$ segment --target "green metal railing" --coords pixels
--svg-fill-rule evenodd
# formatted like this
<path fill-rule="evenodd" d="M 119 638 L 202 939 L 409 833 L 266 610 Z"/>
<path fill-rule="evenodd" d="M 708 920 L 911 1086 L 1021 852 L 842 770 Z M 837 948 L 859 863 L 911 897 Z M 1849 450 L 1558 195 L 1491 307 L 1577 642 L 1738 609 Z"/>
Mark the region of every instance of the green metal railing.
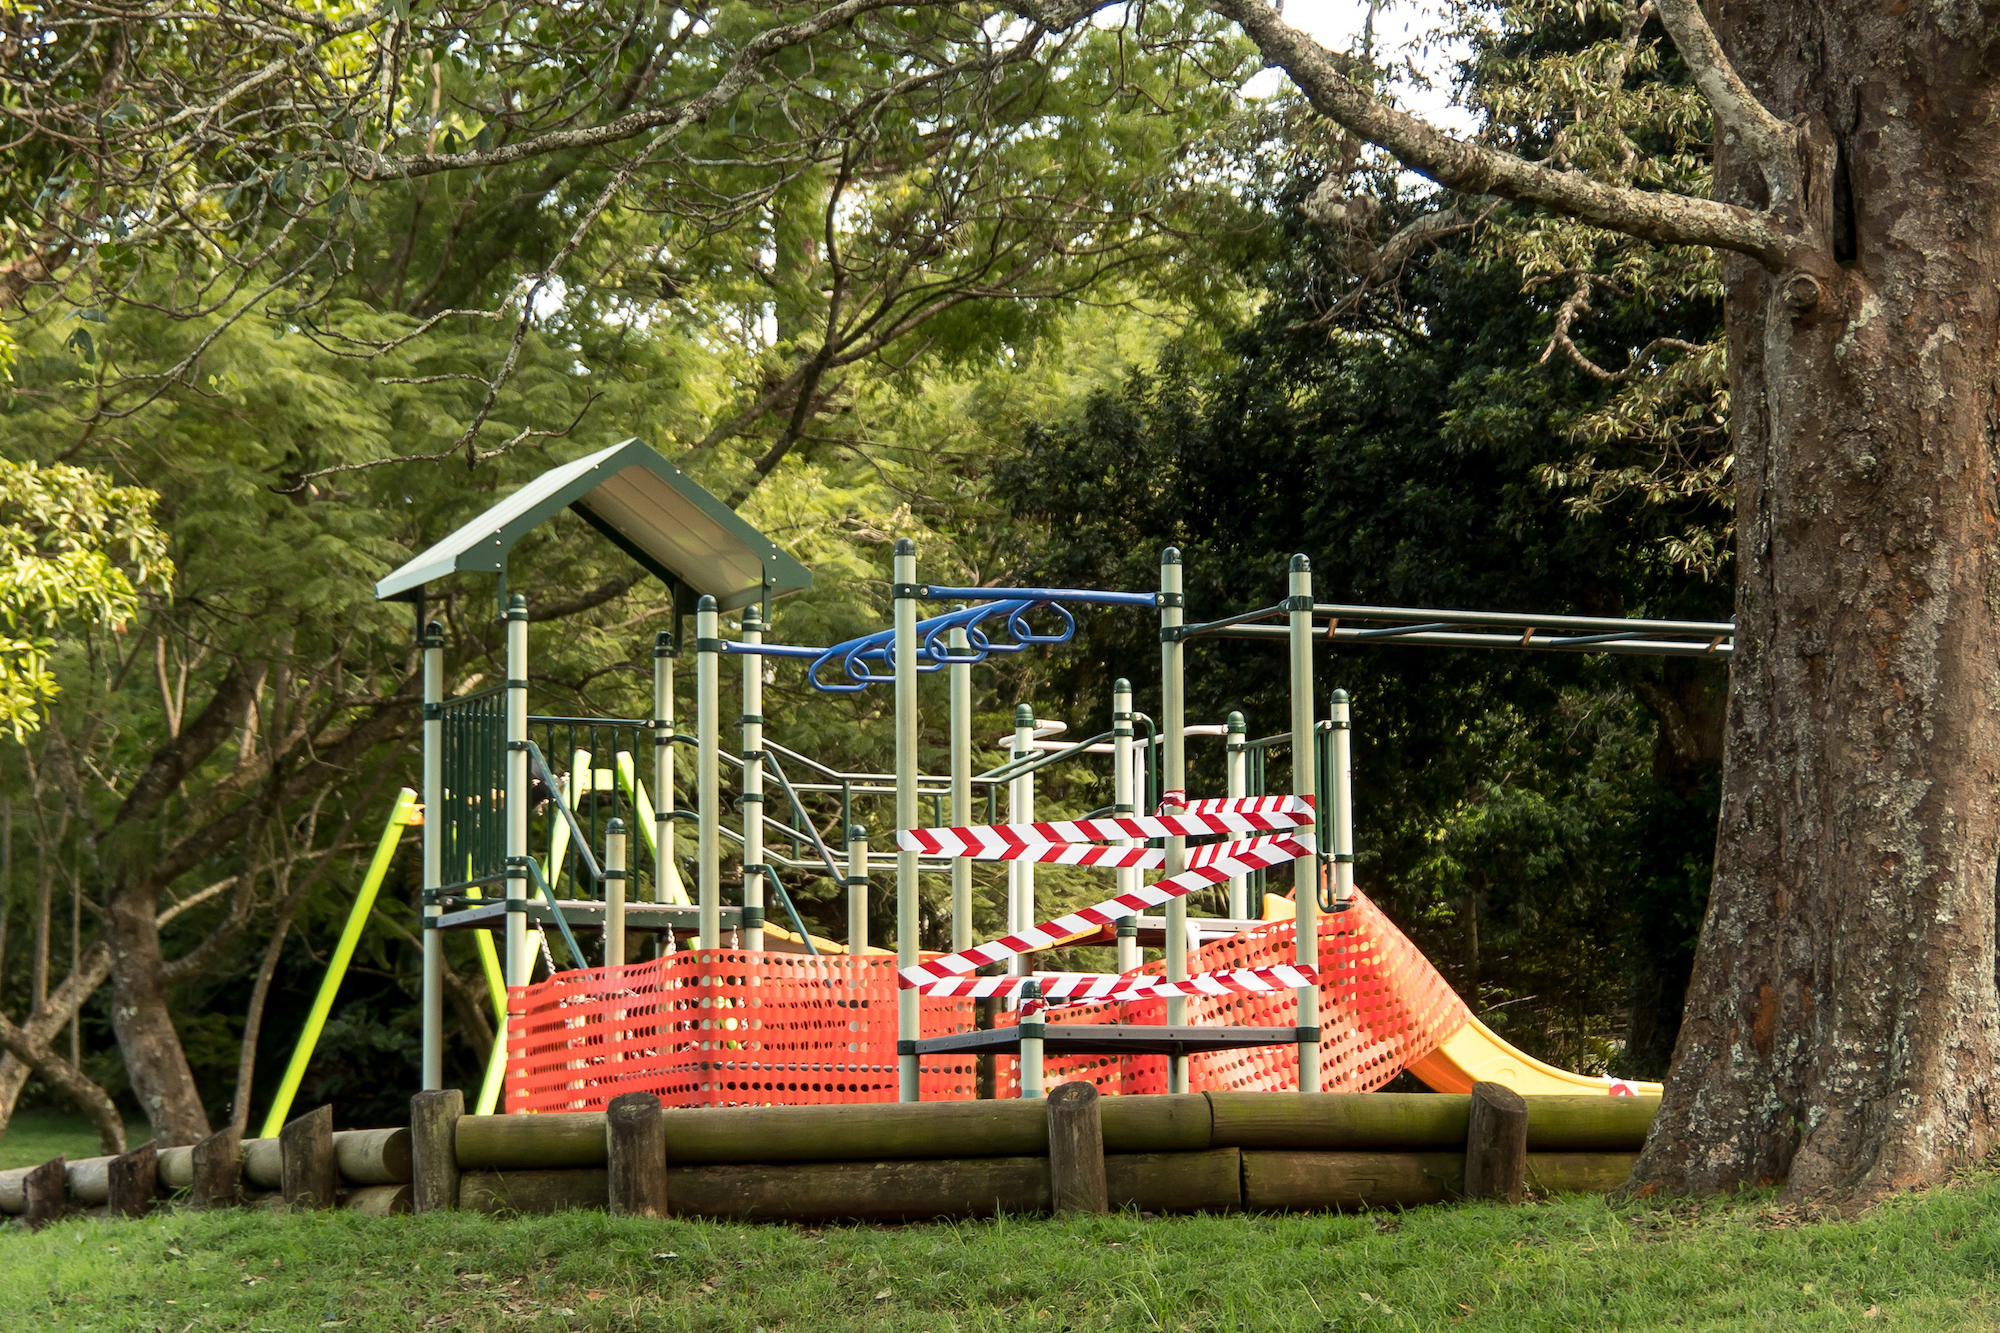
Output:
<path fill-rule="evenodd" d="M 504 687 L 497 687 L 446 701 L 439 706 L 443 736 L 443 793 L 442 830 L 444 891 L 491 884 L 504 879 L 506 871 L 505 794 L 506 725 Z"/>
<path fill-rule="evenodd" d="M 652 821 L 641 819 L 632 792 L 620 778 L 621 765 L 637 780 L 641 762 L 650 769 L 654 730 L 645 719 L 530 716 L 527 729 L 558 789 L 538 801 L 529 845 L 556 859 L 546 866 L 554 897 L 602 896 L 592 868 L 594 855 L 603 849 L 607 823 L 620 818 L 643 847 L 642 825 Z M 651 901 L 658 859 L 634 856 L 628 865 L 627 901 Z"/>

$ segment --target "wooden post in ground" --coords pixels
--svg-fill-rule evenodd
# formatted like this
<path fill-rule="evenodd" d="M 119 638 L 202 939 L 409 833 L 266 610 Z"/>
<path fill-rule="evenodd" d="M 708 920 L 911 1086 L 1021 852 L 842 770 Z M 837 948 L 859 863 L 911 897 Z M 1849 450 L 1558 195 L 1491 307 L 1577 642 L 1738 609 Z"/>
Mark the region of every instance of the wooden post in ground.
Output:
<path fill-rule="evenodd" d="M 31 1171 L 24 1180 L 26 1203 L 25 1221 L 30 1230 L 38 1230 L 63 1216 L 69 1209 L 67 1194 L 67 1165 L 65 1155 L 59 1155 Z"/>
<path fill-rule="evenodd" d="M 457 1126 L 464 1109 L 463 1092 L 458 1089 L 422 1091 L 411 1098 L 412 1210 L 418 1214 L 459 1207 L 460 1177 L 456 1145 Z"/>
<path fill-rule="evenodd" d="M 331 1106 L 324 1106 L 285 1124 L 279 1134 L 282 1168 L 282 1196 L 287 1207 L 293 1209 L 325 1209 L 334 1207 L 337 1201 L 338 1181 L 337 1161 L 332 1137 L 333 1113 Z"/>
<path fill-rule="evenodd" d="M 1099 1095 L 1096 1086 L 1086 1080 L 1061 1084 L 1046 1098 L 1052 1209 L 1057 1213 L 1108 1214 L 1109 1208 Z"/>
<path fill-rule="evenodd" d="M 1496 1082 L 1476 1082 L 1472 1088 L 1463 1186 L 1467 1197 L 1519 1203 L 1526 1174 L 1528 1107 L 1522 1095 Z"/>
<path fill-rule="evenodd" d="M 150 1212 L 158 1194 L 158 1167 L 156 1142 L 149 1142 L 116 1158 L 108 1166 L 108 1206 L 112 1217 L 139 1218 Z"/>
<path fill-rule="evenodd" d="M 606 1116 L 606 1141 L 608 1176 L 608 1210 L 613 1215 L 664 1217 L 668 1214 L 666 1153 L 666 1111 L 658 1097 L 648 1092 L 628 1092 L 610 1100 Z"/>
<path fill-rule="evenodd" d="M 206 1210 L 235 1206 L 240 1200 L 241 1144 L 239 1132 L 232 1125 L 196 1143 L 192 1149 L 193 1180 L 189 1204 L 193 1209 Z"/>

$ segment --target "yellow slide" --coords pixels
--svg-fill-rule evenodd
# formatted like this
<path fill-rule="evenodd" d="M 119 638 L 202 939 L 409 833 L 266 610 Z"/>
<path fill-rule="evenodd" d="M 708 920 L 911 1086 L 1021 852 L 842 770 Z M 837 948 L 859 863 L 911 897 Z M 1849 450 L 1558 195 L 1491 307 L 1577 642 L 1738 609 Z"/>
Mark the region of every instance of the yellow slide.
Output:
<path fill-rule="evenodd" d="M 1475 1017 L 1446 1037 L 1437 1050 L 1408 1066 L 1409 1072 L 1438 1093 L 1468 1093 L 1476 1081 L 1496 1082 L 1525 1096 L 1589 1094 L 1659 1096 L 1663 1089 L 1659 1083 L 1580 1075 L 1551 1066 L 1513 1047 Z M 1265 897 L 1263 920 L 1292 920 L 1296 905 L 1288 898 L 1269 893 Z"/>

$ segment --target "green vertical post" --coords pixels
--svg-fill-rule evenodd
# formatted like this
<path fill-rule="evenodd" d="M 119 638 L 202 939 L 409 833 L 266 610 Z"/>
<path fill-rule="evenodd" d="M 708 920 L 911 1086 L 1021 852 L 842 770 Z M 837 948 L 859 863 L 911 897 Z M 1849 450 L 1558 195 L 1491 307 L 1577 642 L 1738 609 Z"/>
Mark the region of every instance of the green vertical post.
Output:
<path fill-rule="evenodd" d="M 1169 546 L 1161 555 L 1159 598 L 1163 704 L 1159 738 L 1165 748 L 1160 813 L 1181 813 L 1186 806 L 1185 711 L 1182 646 L 1179 632 L 1184 620 L 1183 571 L 1181 552 Z M 1166 905 L 1165 959 L 1168 980 L 1185 981 L 1188 975 L 1187 905 L 1185 895 L 1172 898 Z M 1170 877 L 1186 870 L 1185 837 L 1167 838 L 1164 875 Z M 1186 1056 L 1170 1057 L 1169 1092 L 1179 1094 L 1188 1092 L 1188 1068 Z M 1173 1027 L 1186 1022 L 1186 999 L 1174 998 L 1167 1000 L 1167 1024 Z"/>
<path fill-rule="evenodd" d="M 404 787 L 399 793 L 328 966 L 262 1130 L 262 1137 L 275 1137 L 289 1117 L 290 1110 L 341 983 L 348 968 L 403 833 L 416 811 L 416 792 Z"/>
<path fill-rule="evenodd" d="M 1299 553 L 1291 559 L 1288 609 L 1291 685 L 1293 794 L 1311 799 L 1315 794 L 1312 622 L 1313 589 L 1309 558 Z M 1294 860 L 1296 912 L 1296 962 L 1304 967 L 1318 965 L 1318 878 L 1316 853 L 1309 853 Z M 1319 990 L 1314 984 L 1297 989 L 1297 1003 L 1299 1091 L 1320 1091 Z"/>
<path fill-rule="evenodd" d="M 917 851 L 905 845 L 903 835 L 917 828 L 917 794 L 916 563 L 914 543 L 907 538 L 898 540 L 894 554 L 893 617 L 893 645 L 896 758 L 896 826 L 898 834 L 897 909 L 898 968 L 913 967 L 918 961 L 919 884 Z M 899 1101 L 912 1103 L 920 1100 L 919 1064 L 915 1046 L 921 1035 L 920 997 L 915 989 L 898 990 Z"/>
<path fill-rule="evenodd" d="M 426 1092 L 441 1089 L 443 1080 L 443 939 L 436 924 L 444 909 L 437 899 L 442 887 L 444 825 L 446 818 L 444 793 L 442 704 L 444 687 L 443 628 L 434 620 L 426 628 L 423 644 L 423 829 L 422 836 L 423 960 L 421 1004 L 421 1085 Z"/>
<path fill-rule="evenodd" d="M 697 712 L 698 946 L 704 950 L 720 948 L 720 807 L 718 734 L 720 641 L 716 600 L 704 594 L 696 609 Z"/>

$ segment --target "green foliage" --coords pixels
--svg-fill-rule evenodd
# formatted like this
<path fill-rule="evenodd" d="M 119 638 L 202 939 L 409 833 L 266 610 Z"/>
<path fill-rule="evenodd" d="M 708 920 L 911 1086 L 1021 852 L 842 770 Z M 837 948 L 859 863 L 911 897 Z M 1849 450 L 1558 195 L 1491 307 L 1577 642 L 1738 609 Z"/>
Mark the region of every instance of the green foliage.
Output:
<path fill-rule="evenodd" d="M 1707 579 L 1724 574 L 1733 558 L 1727 368 L 1720 328 L 1696 339 L 1669 331 L 1643 341 L 1620 340 L 1636 320 L 1687 325 L 1690 313 L 1721 304 L 1723 281 L 1720 256 L 1698 248 L 1660 246 L 1565 218 L 1511 207 L 1496 209 L 1479 235 L 1479 252 L 1521 273 L 1525 291 L 1551 290 L 1560 302 L 1544 355 L 1567 360 L 1613 390 L 1567 428 L 1585 452 L 1543 465 L 1538 476 L 1583 515 L 1614 511 L 1675 516 L 1675 526 L 1658 538 L 1671 561 Z M 1495 144 L 1607 184 L 1706 198 L 1711 190 L 1712 125 L 1705 103 L 1652 9 L 1611 0 L 1579 5 L 1563 0 L 1517 0 L 1463 11 L 1460 32 L 1474 51 L 1461 82 L 1462 99 L 1480 116 Z"/>
<path fill-rule="evenodd" d="M 166 552 L 167 538 L 153 522 L 154 493 L 139 487 L 114 485 L 103 475 L 63 463 L 43 465 L 0 458 L 0 626 L 0 724 L 18 740 L 36 727 L 40 709 L 57 695 L 59 687 L 49 665 L 59 631 L 78 622 L 100 621 L 120 630 L 139 608 L 139 587 L 167 583 L 174 573 Z"/>

